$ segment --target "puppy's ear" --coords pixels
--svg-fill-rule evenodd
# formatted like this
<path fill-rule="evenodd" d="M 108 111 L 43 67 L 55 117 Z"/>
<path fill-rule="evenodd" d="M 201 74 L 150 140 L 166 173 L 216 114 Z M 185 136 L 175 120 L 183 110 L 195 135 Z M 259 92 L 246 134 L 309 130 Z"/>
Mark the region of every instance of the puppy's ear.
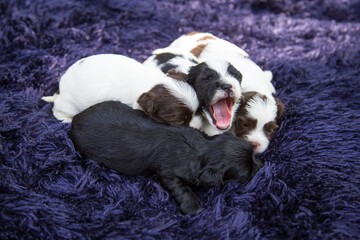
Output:
<path fill-rule="evenodd" d="M 242 106 L 247 103 L 250 98 L 254 97 L 257 93 L 258 92 L 253 91 L 249 91 L 247 92 L 243 92 L 241 97 L 240 104 Z"/>
<path fill-rule="evenodd" d="M 191 67 L 187 76 L 186 77 L 186 83 L 187 81 L 190 85 L 194 86 L 196 80 L 202 72 L 205 67 L 207 67 L 207 64 L 203 62 L 197 65 Z"/>
<path fill-rule="evenodd" d="M 156 107 L 154 99 L 156 94 L 152 92 L 145 92 L 139 97 L 137 101 L 139 105 L 147 115 L 149 115 L 157 110 Z"/>
<path fill-rule="evenodd" d="M 186 82 L 186 74 L 182 72 L 178 71 L 174 68 L 173 68 L 169 70 L 166 75 L 169 77 L 170 77 L 179 81 L 183 81 Z"/>
<path fill-rule="evenodd" d="M 275 99 L 277 106 L 277 115 L 276 119 L 279 123 L 280 119 L 284 113 L 285 111 L 285 105 L 277 98 L 275 98 Z"/>
<path fill-rule="evenodd" d="M 273 75 L 271 71 L 267 70 L 266 70 L 262 73 L 264 73 L 265 79 L 269 81 L 270 83 L 272 81 L 273 77 Z"/>

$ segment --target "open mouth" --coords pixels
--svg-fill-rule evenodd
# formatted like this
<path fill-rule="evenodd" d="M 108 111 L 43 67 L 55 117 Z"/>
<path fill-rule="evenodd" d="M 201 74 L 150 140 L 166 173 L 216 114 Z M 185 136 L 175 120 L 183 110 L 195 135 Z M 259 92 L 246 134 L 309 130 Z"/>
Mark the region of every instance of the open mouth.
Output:
<path fill-rule="evenodd" d="M 234 103 L 234 99 L 230 97 L 225 98 L 221 99 L 215 103 L 210 105 L 209 109 L 215 125 L 218 129 L 223 130 L 225 130 L 229 128 L 231 124 L 231 117 L 232 119 L 231 110 Z"/>

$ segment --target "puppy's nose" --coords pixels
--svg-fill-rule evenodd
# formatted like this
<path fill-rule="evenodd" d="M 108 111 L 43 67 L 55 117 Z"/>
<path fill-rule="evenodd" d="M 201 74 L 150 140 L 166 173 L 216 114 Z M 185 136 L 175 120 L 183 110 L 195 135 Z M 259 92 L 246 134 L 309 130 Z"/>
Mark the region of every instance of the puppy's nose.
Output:
<path fill-rule="evenodd" d="M 255 141 L 251 141 L 250 143 L 251 143 L 253 150 L 255 150 L 259 148 L 260 146 L 260 144 L 259 143 Z"/>
<path fill-rule="evenodd" d="M 221 85 L 221 88 L 227 92 L 233 91 L 232 90 L 232 85 L 230 84 L 225 84 Z"/>

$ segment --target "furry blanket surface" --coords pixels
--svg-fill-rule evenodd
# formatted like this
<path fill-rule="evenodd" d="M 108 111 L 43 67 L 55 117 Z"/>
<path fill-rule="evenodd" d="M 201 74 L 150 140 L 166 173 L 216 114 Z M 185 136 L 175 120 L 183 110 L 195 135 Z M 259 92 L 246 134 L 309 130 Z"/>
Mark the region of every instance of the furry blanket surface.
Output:
<path fill-rule="evenodd" d="M 360 239 L 360 26 L 360 2 L 356 0 L 307 0 L 303 1 L 289 0 L 213 0 L 174 1 L 164 0 L 107 0 L 101 1 L 79 0 L 1 0 L 0 8 L 0 239 Z M 286 111 L 278 131 L 266 152 L 258 157 L 266 164 L 250 183 L 229 183 L 222 187 L 198 190 L 197 194 L 204 208 L 202 212 L 188 216 L 182 215 L 173 199 L 161 187 L 156 176 L 127 177 L 82 158 L 75 150 L 68 136 L 71 124 L 63 124 L 54 118 L 51 111 L 52 105 L 41 100 L 42 95 L 52 95 L 58 88 L 59 78 L 69 66 L 82 57 L 100 53 L 113 53 L 126 55 L 140 61 L 145 60 L 154 49 L 167 46 L 179 36 L 190 31 L 210 32 L 234 43 L 247 51 L 252 59 L 264 69 L 273 71 L 273 82 L 279 98 L 286 104 Z"/>

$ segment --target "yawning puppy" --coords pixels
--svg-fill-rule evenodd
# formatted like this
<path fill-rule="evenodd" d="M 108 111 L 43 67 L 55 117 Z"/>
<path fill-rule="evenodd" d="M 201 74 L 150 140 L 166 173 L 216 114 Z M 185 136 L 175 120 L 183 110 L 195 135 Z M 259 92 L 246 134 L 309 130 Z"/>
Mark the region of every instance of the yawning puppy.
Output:
<path fill-rule="evenodd" d="M 257 92 L 247 92 L 242 94 L 240 106 L 237 111 L 234 125 L 232 130 L 235 135 L 251 142 L 255 153 L 263 153 L 267 148 L 278 127 L 279 121 L 285 110 L 284 104 L 276 98 L 270 98 Z"/>
<path fill-rule="evenodd" d="M 121 55 L 109 54 L 100 54 L 81 59 L 71 66 L 60 79 L 59 86 L 60 93 L 50 97 L 43 97 L 44 101 L 54 102 L 53 113 L 56 118 L 65 122 L 71 122 L 73 116 L 90 106 L 100 102 L 111 100 L 119 100 L 131 107 L 142 110 L 154 120 L 160 122 L 176 126 L 189 125 L 196 128 L 201 128 L 201 117 L 195 115 L 199 106 L 196 94 L 191 86 L 185 82 L 174 79 L 167 76 L 158 69 L 144 65 L 130 58 Z"/>
<path fill-rule="evenodd" d="M 70 135 L 76 149 L 80 151 L 83 155 L 123 174 L 132 175 L 155 172 L 164 186 L 180 206 L 181 211 L 187 214 L 194 213 L 201 210 L 201 206 L 190 186 L 206 187 L 219 186 L 230 180 L 241 181 L 250 180 L 263 164 L 253 156 L 253 150 L 249 142 L 229 134 L 225 134 L 214 137 L 205 137 L 200 131 L 187 127 L 174 127 L 158 123 L 153 121 L 141 111 L 134 110 L 119 102 L 104 102 L 95 105 L 76 115 L 73 120 Z"/>
<path fill-rule="evenodd" d="M 187 75 L 187 82 L 194 88 L 199 100 L 200 110 L 207 121 L 203 122 L 202 130 L 209 135 L 214 135 L 222 133 L 230 129 L 236 111 L 239 106 L 239 101 L 241 94 L 241 90 L 240 85 L 242 77 L 241 73 L 235 69 L 232 65 L 225 61 L 217 60 L 213 60 L 211 61 L 207 61 L 191 67 Z"/>

